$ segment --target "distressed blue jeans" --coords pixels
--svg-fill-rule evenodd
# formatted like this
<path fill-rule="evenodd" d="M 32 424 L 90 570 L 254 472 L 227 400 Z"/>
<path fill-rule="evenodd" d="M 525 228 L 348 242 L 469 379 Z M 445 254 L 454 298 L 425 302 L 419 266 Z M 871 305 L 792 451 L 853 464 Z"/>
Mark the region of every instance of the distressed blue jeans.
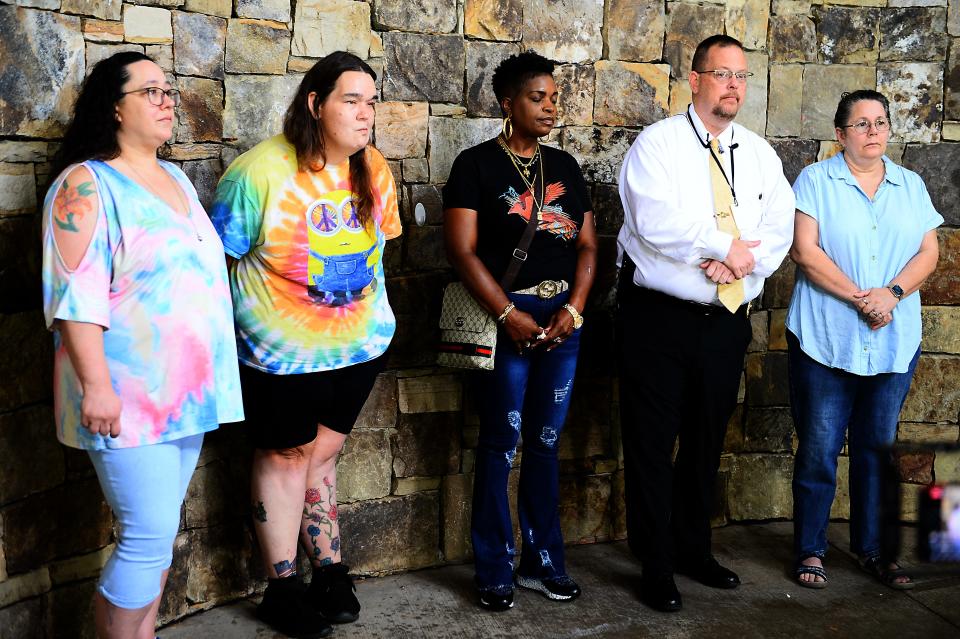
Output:
<path fill-rule="evenodd" d="M 575 373 L 580 334 L 578 329 L 558 347 L 549 352 L 542 348 L 518 354 L 508 336 L 502 331 L 498 337 L 494 371 L 479 373 L 477 402 L 479 407 L 480 430 L 476 456 L 471 533 L 475 558 L 476 581 L 481 590 L 512 586 L 514 537 L 508 497 L 508 480 L 519 438 L 523 438 L 519 483 L 518 506 L 522 543 L 518 573 L 527 577 L 547 578 L 565 575 L 564 550 L 558 510 L 558 442 L 568 411 Z M 541 326 L 547 326 L 551 316 L 568 301 L 568 292 L 544 301 L 535 296 L 509 293 L 509 297 L 518 309 L 531 314 Z"/>
<path fill-rule="evenodd" d="M 850 521 L 851 551 L 864 558 L 878 556 L 880 551 L 880 506 L 882 449 L 895 441 L 899 414 L 905 400 L 919 356 L 918 350 L 905 373 L 886 373 L 870 376 L 861 376 L 821 364 L 802 352 L 796 336 L 787 331 L 791 407 L 799 443 L 795 459 L 793 481 L 795 554 L 799 560 L 813 556 L 823 558 L 827 549 L 827 525 L 836 490 L 837 460 L 847 435 L 849 451 Z"/>

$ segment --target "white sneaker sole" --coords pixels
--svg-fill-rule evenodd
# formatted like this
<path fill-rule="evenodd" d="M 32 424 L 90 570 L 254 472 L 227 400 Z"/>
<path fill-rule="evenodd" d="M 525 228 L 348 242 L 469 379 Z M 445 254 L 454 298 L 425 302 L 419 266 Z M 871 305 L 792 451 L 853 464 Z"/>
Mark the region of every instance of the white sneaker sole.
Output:
<path fill-rule="evenodd" d="M 523 588 L 533 590 L 542 593 L 551 600 L 562 601 L 567 601 L 572 599 L 575 597 L 561 595 L 552 592 L 538 579 L 528 578 L 517 575 L 515 581 L 516 585 Z"/>

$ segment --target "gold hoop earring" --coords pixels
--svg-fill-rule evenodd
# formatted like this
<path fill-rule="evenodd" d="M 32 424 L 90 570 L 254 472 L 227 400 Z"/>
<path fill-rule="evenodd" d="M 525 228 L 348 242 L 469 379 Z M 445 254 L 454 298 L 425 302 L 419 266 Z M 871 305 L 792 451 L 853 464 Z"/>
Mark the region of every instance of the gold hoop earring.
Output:
<path fill-rule="evenodd" d="M 511 120 L 512 116 L 508 114 L 503 120 L 501 134 L 505 140 L 509 140 L 513 132 L 513 128 Z"/>

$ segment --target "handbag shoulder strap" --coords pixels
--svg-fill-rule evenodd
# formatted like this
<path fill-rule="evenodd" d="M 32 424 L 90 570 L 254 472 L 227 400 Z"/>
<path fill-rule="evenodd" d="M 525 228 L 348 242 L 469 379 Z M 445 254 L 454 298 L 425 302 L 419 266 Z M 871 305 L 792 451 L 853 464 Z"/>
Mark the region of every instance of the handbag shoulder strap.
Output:
<path fill-rule="evenodd" d="M 501 288 L 506 292 L 513 283 L 528 255 L 527 251 L 531 244 L 539 222 L 539 211 L 531 209 L 530 219 L 527 224 L 517 246 L 513 251 L 511 256 L 511 260 L 509 265 L 500 281 Z M 541 183 L 543 184 L 544 176 L 541 175 Z"/>

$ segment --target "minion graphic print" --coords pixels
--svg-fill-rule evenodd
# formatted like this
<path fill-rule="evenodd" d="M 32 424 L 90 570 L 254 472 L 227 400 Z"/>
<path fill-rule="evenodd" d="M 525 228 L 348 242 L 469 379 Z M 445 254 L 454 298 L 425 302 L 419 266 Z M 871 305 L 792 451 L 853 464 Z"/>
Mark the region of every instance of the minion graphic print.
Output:
<path fill-rule="evenodd" d="M 394 333 L 395 319 L 386 296 L 382 260 L 385 242 L 401 234 L 394 181 L 382 155 L 371 146 L 365 151 L 373 189 L 372 219 L 365 226 L 360 220 L 356 206 L 357 196 L 351 188 L 348 162 L 306 172 L 298 170 L 295 149 L 280 135 L 264 141 L 234 161 L 220 180 L 211 216 L 227 254 L 237 259 L 230 270 L 239 358 L 243 363 L 268 373 L 294 374 L 336 369 L 374 359 L 386 350 Z"/>
<path fill-rule="evenodd" d="M 375 238 L 362 226 L 356 207 L 354 194 L 347 190 L 337 190 L 312 203 L 307 211 L 309 247 L 308 260 L 308 293 L 319 303 L 334 306 L 341 306 L 351 301 L 363 299 L 365 294 L 376 290 L 375 268 L 380 261 L 380 253 Z"/>

